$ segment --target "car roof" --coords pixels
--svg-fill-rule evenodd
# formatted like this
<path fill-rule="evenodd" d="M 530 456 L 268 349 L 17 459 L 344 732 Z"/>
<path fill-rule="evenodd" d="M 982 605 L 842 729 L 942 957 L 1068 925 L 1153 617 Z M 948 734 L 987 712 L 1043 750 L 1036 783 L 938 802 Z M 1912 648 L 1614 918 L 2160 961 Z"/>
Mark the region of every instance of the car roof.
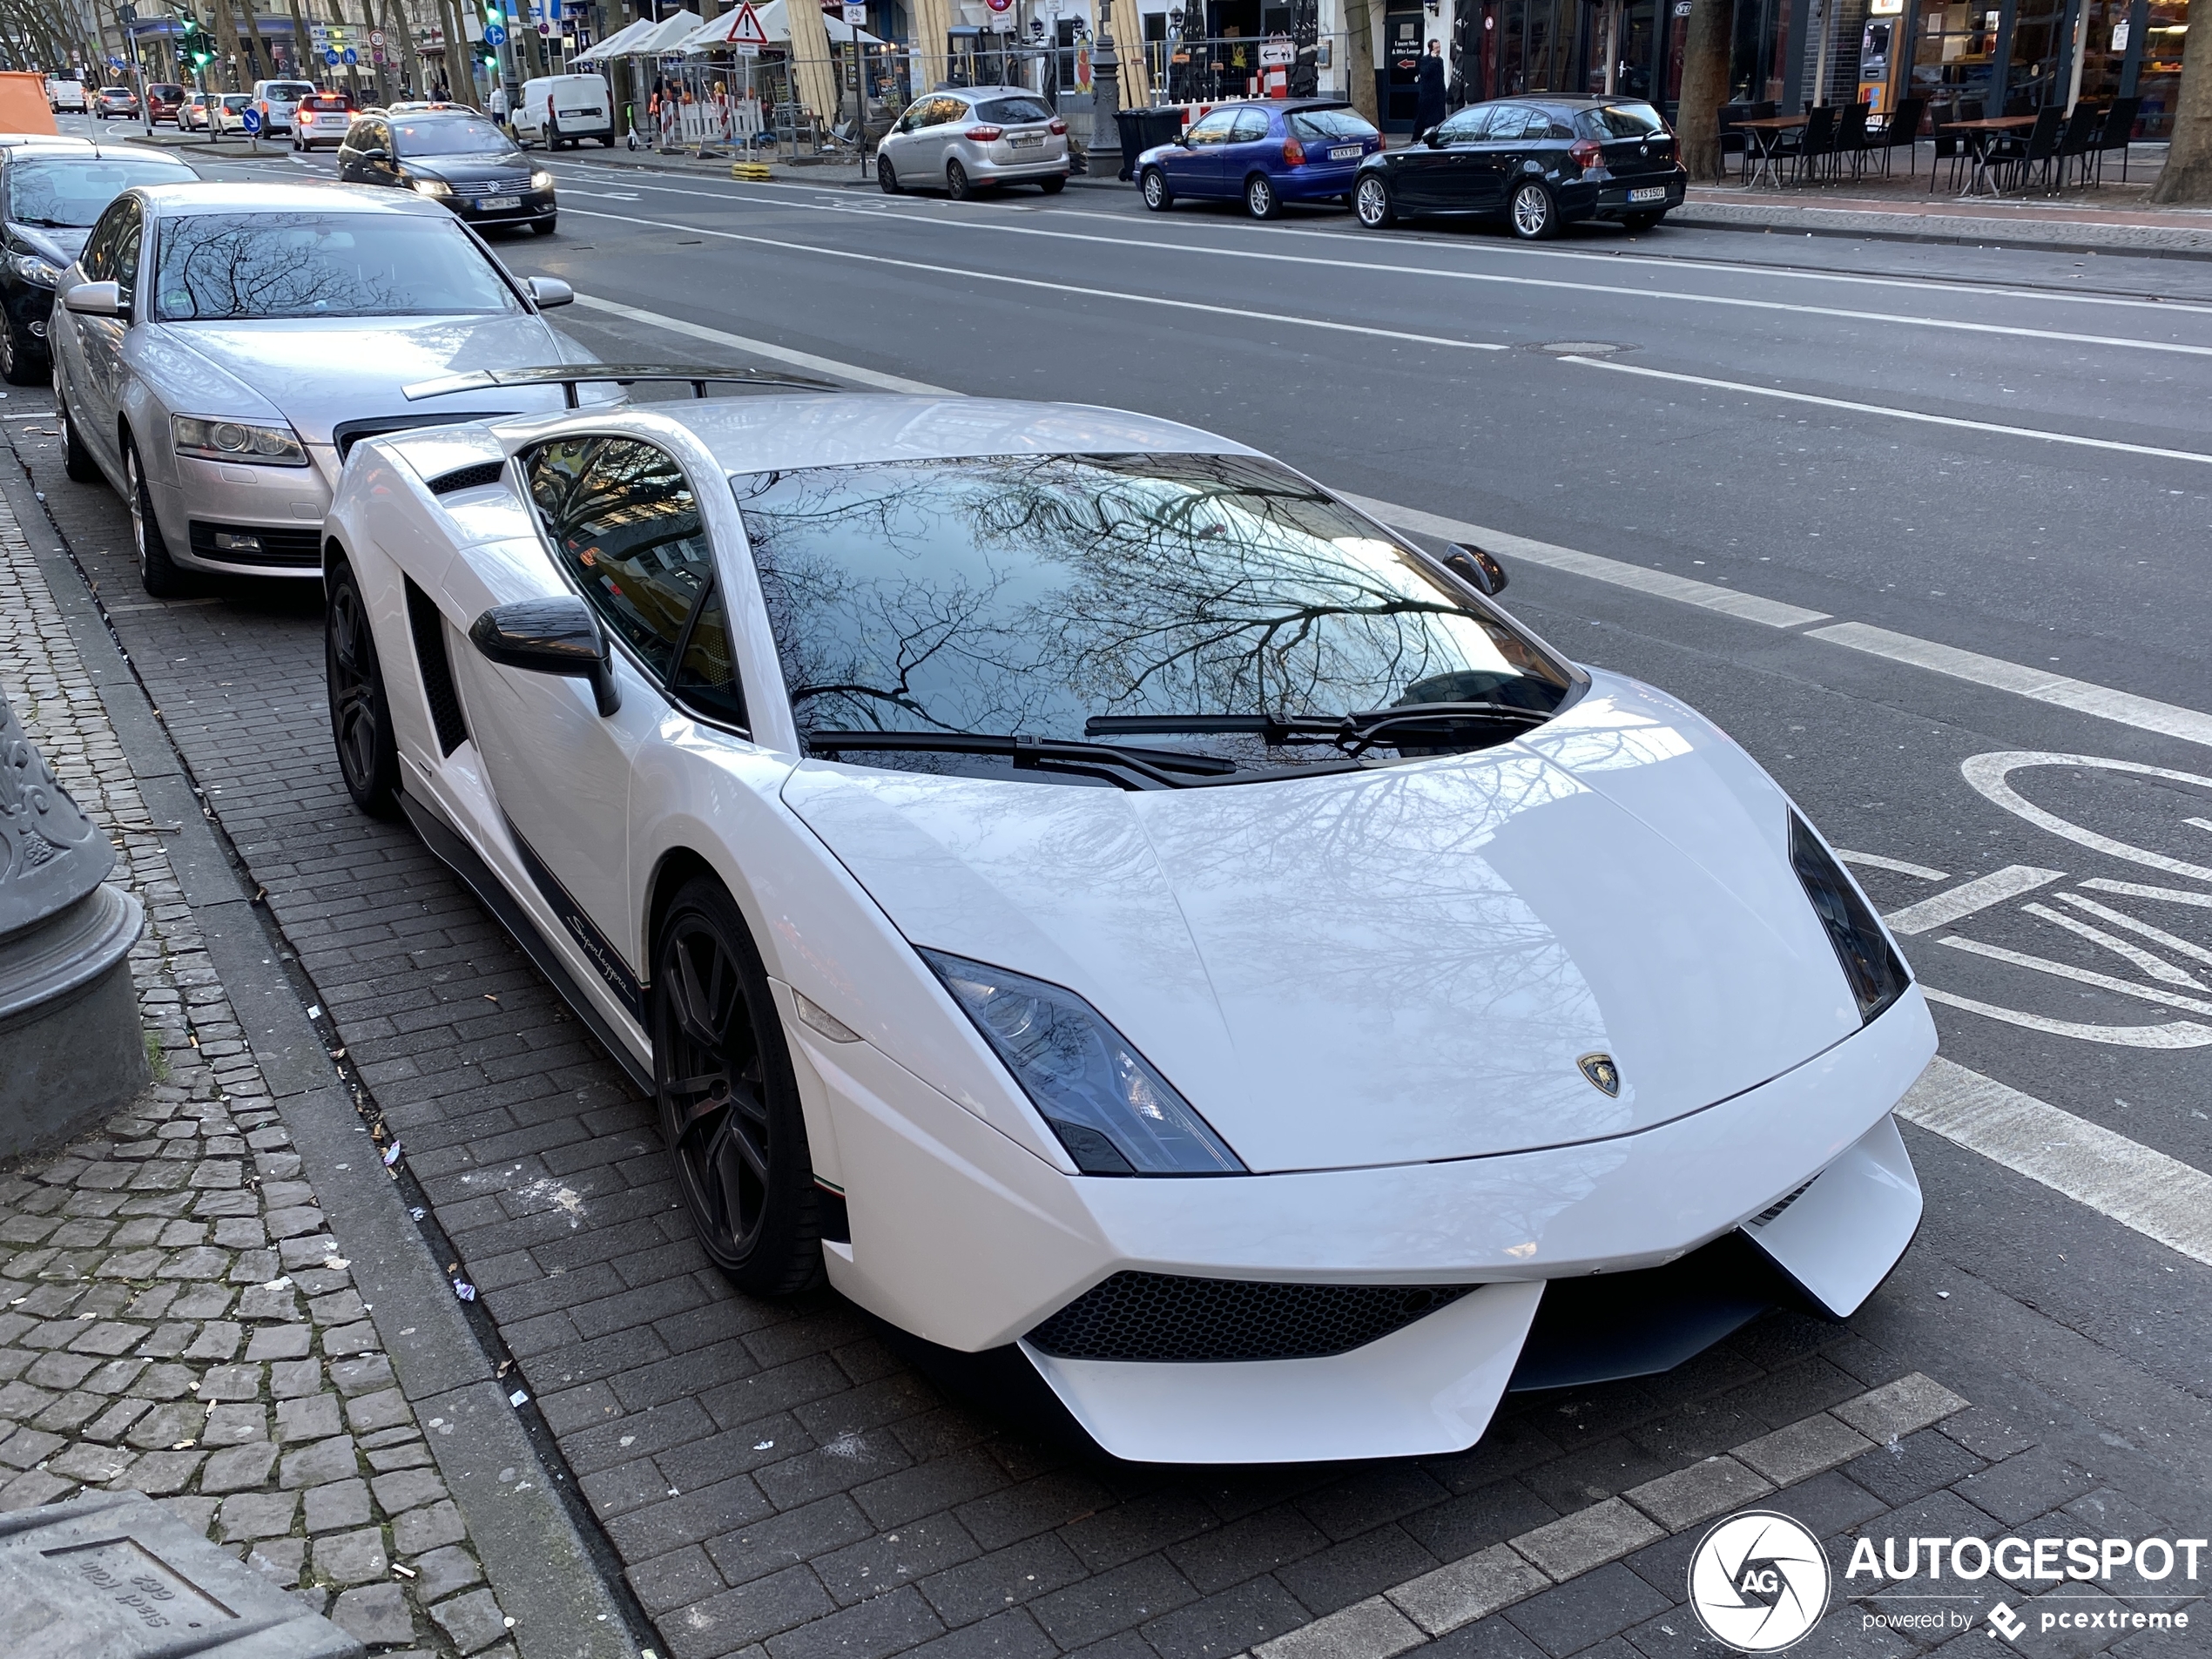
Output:
<path fill-rule="evenodd" d="M 199 177 L 181 160 L 161 152 L 125 143 L 103 145 L 86 142 L 59 145 L 29 144 L 0 148 L 0 159 L 13 160 L 64 153 L 76 159 L 122 159 L 149 162 L 174 170 L 180 183 L 194 180 Z"/>
<path fill-rule="evenodd" d="M 1248 107 L 1287 112 L 1303 112 L 1330 109 L 1351 109 L 1354 107 L 1348 99 L 1332 98 L 1311 98 L 1297 99 L 1259 98 L 1229 100 L 1211 106 L 1211 110 Z"/>
<path fill-rule="evenodd" d="M 1041 96 L 1029 88 L 1012 85 L 993 85 L 939 88 L 938 92 L 974 98 L 992 98 L 1008 96 L 1022 96 L 1036 98 Z"/>
<path fill-rule="evenodd" d="M 1649 98 L 1634 95 L 1561 95 L 1541 93 L 1534 94 L 1507 95 L 1479 102 L 1484 104 L 1512 104 L 1541 107 L 1582 110 L 1638 104 L 1650 105 Z"/>
<path fill-rule="evenodd" d="M 450 212 L 440 204 L 410 192 L 337 184 L 239 183 L 199 181 L 139 186 L 139 193 L 157 212 L 217 211 L 272 213 L 384 213 L 450 219 Z"/>

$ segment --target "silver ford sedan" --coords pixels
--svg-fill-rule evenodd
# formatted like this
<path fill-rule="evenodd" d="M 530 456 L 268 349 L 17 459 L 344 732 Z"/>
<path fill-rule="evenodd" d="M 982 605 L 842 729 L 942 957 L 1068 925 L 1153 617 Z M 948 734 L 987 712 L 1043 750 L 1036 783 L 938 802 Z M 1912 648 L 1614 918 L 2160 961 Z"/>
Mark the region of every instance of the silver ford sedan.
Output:
<path fill-rule="evenodd" d="M 549 327 L 540 312 L 573 298 L 565 282 L 512 277 L 469 229 L 435 202 L 399 192 L 336 185 L 191 183 L 135 188 L 115 199 L 58 284 L 50 334 L 56 399 L 70 477 L 88 483 L 105 478 L 130 505 L 142 583 L 156 597 L 182 591 L 189 570 L 319 580 L 322 524 L 346 452 L 359 436 L 404 428 L 562 407 L 563 394 L 555 386 L 476 390 L 410 403 L 401 388 L 427 380 L 514 364 L 596 361 Z"/>

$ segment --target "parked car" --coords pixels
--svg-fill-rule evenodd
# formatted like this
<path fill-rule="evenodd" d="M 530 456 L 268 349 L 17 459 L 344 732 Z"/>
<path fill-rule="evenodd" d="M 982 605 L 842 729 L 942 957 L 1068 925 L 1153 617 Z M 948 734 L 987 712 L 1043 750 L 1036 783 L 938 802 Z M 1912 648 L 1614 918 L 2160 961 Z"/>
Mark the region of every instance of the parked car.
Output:
<path fill-rule="evenodd" d="M 706 1258 L 754 1295 L 829 1284 L 942 1358 L 1046 1390 L 1108 1452 L 1133 1461 L 1238 1463 L 1450 1454 L 1481 1437 L 1507 1386 L 1562 1386 L 1668 1369 L 1777 1301 L 1848 1317 L 1906 1249 L 1923 1200 L 1892 1111 L 1936 1049 L 1927 1005 L 1864 894 L 1783 791 L 1720 731 L 1666 693 L 1565 659 L 1493 601 L 1505 572 L 1478 549 L 1433 556 L 1264 454 L 1163 419 L 1075 405 L 762 393 L 365 438 L 346 468 L 325 533 L 329 714 L 341 776 L 362 808 L 406 818 L 482 897 L 656 1104 L 677 1196 Z"/>
<path fill-rule="evenodd" d="M 255 81 L 250 95 L 250 105 L 260 117 L 260 131 L 263 135 L 291 132 L 294 110 L 302 99 L 314 95 L 317 90 L 312 82 L 297 79 L 265 79 Z"/>
<path fill-rule="evenodd" d="M 244 132 L 247 131 L 246 112 L 254 106 L 251 93 L 234 92 L 210 98 L 205 107 L 213 135 L 218 137 L 229 132 Z"/>
<path fill-rule="evenodd" d="M 590 138 L 610 148 L 616 144 L 612 96 L 605 78 L 598 74 L 573 73 L 525 80 L 509 117 L 509 127 L 519 143 L 542 142 L 550 149 L 573 147 Z"/>
<path fill-rule="evenodd" d="M 0 377 L 17 386 L 44 383 L 49 377 L 48 338 L 56 286 L 83 247 L 91 228 L 117 194 L 135 185 L 192 182 L 197 176 L 179 160 L 139 147 L 47 144 L 0 147 Z"/>
<path fill-rule="evenodd" d="M 914 100 L 879 145 L 877 172 L 880 189 L 893 194 L 913 186 L 943 187 L 955 199 L 967 199 L 975 190 L 1017 182 L 1037 183 L 1049 195 L 1062 190 L 1070 172 L 1066 125 L 1036 95 L 1016 86 L 941 89 Z"/>
<path fill-rule="evenodd" d="M 354 117 L 348 100 L 342 93 L 316 92 L 302 98 L 295 106 L 291 132 L 292 148 L 296 152 L 310 151 L 325 144 L 334 148 L 342 145 Z"/>
<path fill-rule="evenodd" d="M 152 83 L 145 87 L 146 107 L 152 124 L 157 125 L 165 120 L 177 125 L 179 114 L 188 95 L 188 89 L 179 83 Z"/>
<path fill-rule="evenodd" d="M 138 113 L 139 105 L 136 95 L 128 86 L 109 85 L 101 87 L 96 94 L 93 112 L 98 119 L 105 121 L 113 117 L 133 118 Z"/>
<path fill-rule="evenodd" d="M 418 113 L 366 112 L 354 122 L 338 154 L 338 177 L 347 182 L 408 189 L 441 203 L 473 226 L 527 226 L 538 234 L 550 234 L 556 229 L 557 206 L 554 177 L 533 166 L 498 125 L 488 118 L 456 110 L 426 110 Z"/>
<path fill-rule="evenodd" d="M 1384 147 L 1379 132 L 1341 99 L 1245 102 L 1216 107 L 1170 144 L 1145 151 L 1136 158 L 1136 175 L 1145 205 L 1157 212 L 1169 210 L 1179 198 L 1242 199 L 1253 218 L 1278 218 L 1285 203 L 1335 200 L 1348 204 L 1360 162 Z"/>
<path fill-rule="evenodd" d="M 220 102 L 220 95 L 200 90 L 192 90 L 187 93 L 178 116 L 178 123 L 181 132 L 210 131 L 210 106 Z"/>
<path fill-rule="evenodd" d="M 1444 213 L 1504 218 L 1515 236 L 1529 240 L 1553 237 L 1568 223 L 1595 219 L 1615 220 L 1632 230 L 1649 229 L 1683 200 L 1687 174 L 1677 160 L 1674 133 L 1653 105 L 1632 98 L 1521 97 L 1467 106 L 1409 146 L 1370 156 L 1360 166 L 1354 206 L 1362 226 L 1385 229 L 1399 218 Z"/>
<path fill-rule="evenodd" d="M 51 112 L 57 113 L 66 111 L 85 112 L 89 106 L 89 95 L 82 82 L 73 78 L 49 77 L 44 84 Z"/>
<path fill-rule="evenodd" d="M 559 408 L 557 391 L 529 389 L 410 402 L 401 390 L 412 382 L 483 366 L 590 359 L 550 328 L 538 313 L 572 297 L 565 282 L 513 278 L 454 217 L 408 192 L 340 191 L 325 185 L 198 183 L 132 188 L 110 205 L 58 286 L 51 346 L 57 405 L 68 476 L 87 483 L 106 477 L 129 506 L 141 582 L 156 596 L 178 592 L 191 569 L 314 581 L 320 577 L 320 530 L 343 451 L 360 433 L 452 417 L 454 410 Z"/>

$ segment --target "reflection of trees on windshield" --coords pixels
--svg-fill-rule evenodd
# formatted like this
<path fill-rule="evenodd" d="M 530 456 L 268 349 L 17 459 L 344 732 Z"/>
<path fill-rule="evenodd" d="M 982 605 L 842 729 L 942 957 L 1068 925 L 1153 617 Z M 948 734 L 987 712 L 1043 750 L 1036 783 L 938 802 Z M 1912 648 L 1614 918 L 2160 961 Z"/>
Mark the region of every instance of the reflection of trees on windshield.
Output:
<path fill-rule="evenodd" d="M 1271 462 L 1241 455 L 1019 456 L 804 470 L 740 481 L 738 493 L 785 672 L 801 727 L 980 730 L 1079 738 L 1089 715 L 1279 712 L 1332 715 L 1411 699 L 1498 696 L 1541 710 L 1555 704 L 1566 676 L 1507 628 L 1478 617 L 1369 525 Z"/>
<path fill-rule="evenodd" d="M 206 214 L 170 218 L 162 226 L 158 293 L 160 316 L 166 320 L 486 313 L 516 309 L 513 297 L 459 227 L 448 220 L 364 213 L 346 215 Z"/>

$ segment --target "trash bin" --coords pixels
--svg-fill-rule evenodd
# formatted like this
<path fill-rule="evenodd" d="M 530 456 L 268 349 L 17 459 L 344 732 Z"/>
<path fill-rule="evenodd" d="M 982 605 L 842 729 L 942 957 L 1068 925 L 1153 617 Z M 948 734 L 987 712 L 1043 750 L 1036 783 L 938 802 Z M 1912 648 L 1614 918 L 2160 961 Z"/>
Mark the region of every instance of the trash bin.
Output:
<path fill-rule="evenodd" d="M 1136 158 L 1145 151 L 1172 141 L 1182 130 L 1184 111 L 1178 107 L 1147 107 L 1119 110 L 1116 113 L 1121 142 L 1121 165 L 1117 177 L 1125 183 L 1133 179 Z"/>

